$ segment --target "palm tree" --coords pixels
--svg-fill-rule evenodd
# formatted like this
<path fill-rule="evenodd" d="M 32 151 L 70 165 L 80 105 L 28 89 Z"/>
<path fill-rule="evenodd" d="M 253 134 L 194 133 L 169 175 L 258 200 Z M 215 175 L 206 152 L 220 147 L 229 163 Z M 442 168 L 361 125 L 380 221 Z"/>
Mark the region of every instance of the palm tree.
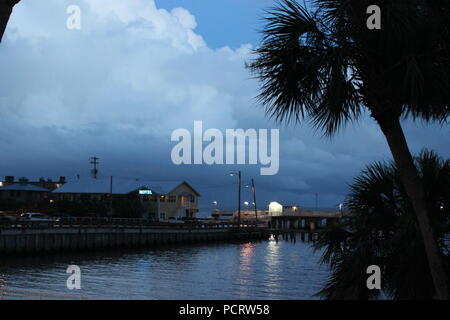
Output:
<path fill-rule="evenodd" d="M 8 22 L 10 16 L 12 12 L 13 8 L 20 0 L 0 0 L 0 43 L 1 41 Z"/>
<path fill-rule="evenodd" d="M 417 216 L 437 296 L 441 299 L 449 299 L 449 287 L 446 274 L 427 212 L 424 187 L 414 163 L 400 123 L 402 117 L 410 117 L 427 121 L 446 121 L 449 114 L 450 90 L 450 0 L 313 0 L 313 9 L 300 5 L 293 0 L 281 0 L 275 8 L 268 11 L 261 45 L 255 52 L 255 59 L 247 65 L 261 82 L 260 102 L 266 106 L 266 112 L 280 122 L 301 122 L 307 119 L 329 137 L 350 121 L 355 121 L 367 110 L 383 132 L 395 161 L 401 180 Z M 381 8 L 381 30 L 371 30 L 367 29 L 367 7 L 375 4 Z"/>
<path fill-rule="evenodd" d="M 387 296 L 396 299 L 431 299 L 434 295 L 434 288 L 416 218 L 409 200 L 400 181 L 399 173 L 394 163 L 383 163 L 370 164 L 354 181 L 346 204 L 352 215 L 337 225 L 331 226 L 320 235 L 314 247 L 323 250 L 322 262 L 331 265 L 331 274 L 325 286 L 317 295 L 329 299 L 364 299 L 380 297 L 381 292 L 377 290 L 369 290 L 366 286 L 366 268 L 370 265 L 378 265 L 382 271 L 382 290 Z M 450 268 L 450 251 L 444 242 L 450 231 L 450 221 L 446 212 L 450 205 L 450 160 L 443 161 L 435 152 L 424 151 L 415 160 L 418 171 L 427 189 L 426 202 L 431 221 L 435 228 L 440 252 L 446 261 L 446 266 Z"/>

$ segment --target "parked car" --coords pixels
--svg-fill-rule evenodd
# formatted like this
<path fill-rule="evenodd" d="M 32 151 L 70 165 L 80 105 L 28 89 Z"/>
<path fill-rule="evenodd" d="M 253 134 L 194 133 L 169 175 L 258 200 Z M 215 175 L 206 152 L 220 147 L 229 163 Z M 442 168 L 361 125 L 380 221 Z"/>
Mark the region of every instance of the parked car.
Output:
<path fill-rule="evenodd" d="M 54 222 L 58 220 L 53 218 L 52 218 L 41 213 L 36 213 L 28 212 L 30 213 L 25 213 L 21 214 L 19 220 L 22 221 L 27 221 L 46 222 Z"/>
<path fill-rule="evenodd" d="M 176 219 L 175 217 L 169 217 L 168 220 L 169 223 L 178 224 L 183 224 L 184 222 L 184 221 Z"/>

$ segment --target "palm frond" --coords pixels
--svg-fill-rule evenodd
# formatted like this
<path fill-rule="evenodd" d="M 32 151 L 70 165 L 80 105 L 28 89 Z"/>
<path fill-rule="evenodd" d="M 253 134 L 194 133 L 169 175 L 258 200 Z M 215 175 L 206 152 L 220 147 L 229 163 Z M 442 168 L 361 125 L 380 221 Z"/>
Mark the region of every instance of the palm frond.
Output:
<path fill-rule="evenodd" d="M 314 0 L 310 9 L 292 0 L 280 0 L 275 7 L 267 11 L 266 24 L 262 31 L 263 36 L 261 46 L 255 50 L 255 57 L 247 66 L 260 82 L 259 102 L 266 107 L 267 114 L 279 122 L 302 122 L 306 119 L 327 136 L 331 136 L 350 121 L 357 121 L 364 107 L 371 109 L 373 115 L 386 110 L 386 105 L 393 106 L 392 117 L 402 116 L 446 123 L 450 111 L 450 6 L 448 1 L 414 0 Z M 382 30 L 369 30 L 366 25 L 367 6 L 377 4 L 381 9 Z"/>
<path fill-rule="evenodd" d="M 330 299 L 366 299 L 379 297 L 380 292 L 376 291 L 369 292 L 365 286 L 366 275 L 365 268 L 372 264 L 378 265 L 382 270 L 384 294 L 395 299 L 431 299 L 434 295 L 434 289 L 418 224 L 410 202 L 402 185 L 395 165 L 391 162 L 376 162 L 370 165 L 355 178 L 350 188 L 350 192 L 345 205 L 352 214 L 337 225 L 330 226 L 320 236 L 315 245 L 316 250 L 321 250 L 323 253 L 321 262 L 329 265 L 331 272 L 330 278 L 317 296 Z M 450 230 L 450 222 L 448 212 L 450 204 L 450 160 L 444 160 L 432 151 L 424 150 L 414 159 L 422 179 L 427 187 L 426 200 L 433 226 L 446 262 L 450 262 L 450 249 L 444 239 Z"/>

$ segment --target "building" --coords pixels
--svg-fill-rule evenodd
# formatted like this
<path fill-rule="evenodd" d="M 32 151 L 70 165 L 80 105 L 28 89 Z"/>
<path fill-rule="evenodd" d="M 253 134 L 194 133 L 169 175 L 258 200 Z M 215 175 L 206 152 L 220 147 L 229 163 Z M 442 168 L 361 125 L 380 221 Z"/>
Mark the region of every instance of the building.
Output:
<path fill-rule="evenodd" d="M 5 176 L 4 180 L 0 182 L 0 187 L 10 186 L 11 185 L 19 183 L 24 184 L 24 183 L 46 189 L 51 191 L 62 186 L 66 181 L 66 178 L 63 176 L 60 177 L 58 181 L 54 181 L 50 178 L 44 179 L 46 178 L 41 177 L 38 181 L 31 181 L 27 178 L 26 177 L 22 177 L 17 180 L 16 181 L 14 176 Z"/>
<path fill-rule="evenodd" d="M 283 211 L 283 206 L 279 203 L 275 201 L 274 201 L 269 204 L 268 212 L 269 211 L 269 216 L 278 216 L 282 215 Z"/>
<path fill-rule="evenodd" d="M 72 201 L 109 202 L 113 212 L 118 211 L 121 204 L 132 203 L 134 208 L 139 211 L 139 216 L 145 218 L 151 218 L 162 221 L 166 221 L 174 219 L 190 218 L 194 218 L 198 210 L 198 199 L 201 195 L 185 181 L 172 182 L 170 181 L 150 181 L 127 179 L 79 179 L 72 181 L 66 183 L 52 192 L 52 199 L 58 201 Z"/>
<path fill-rule="evenodd" d="M 33 203 L 37 202 L 44 201 L 49 198 L 50 190 L 40 187 L 34 185 L 26 182 L 19 182 L 0 187 L 0 200 L 10 200 L 25 203 Z"/>
<path fill-rule="evenodd" d="M 283 205 L 279 203 L 274 201 L 269 204 L 269 209 L 268 211 L 270 216 L 298 215 L 303 210 L 297 205 Z"/>
<path fill-rule="evenodd" d="M 65 177 L 60 177 L 59 181 L 54 181 L 51 179 L 40 178 L 39 181 L 30 181 L 25 177 L 15 180 L 14 176 L 6 176 L 4 180 L 0 182 L 0 200 L 4 200 L 8 201 L 10 200 L 23 203 L 34 203 L 47 200 L 51 191 L 61 186 L 65 183 Z"/>

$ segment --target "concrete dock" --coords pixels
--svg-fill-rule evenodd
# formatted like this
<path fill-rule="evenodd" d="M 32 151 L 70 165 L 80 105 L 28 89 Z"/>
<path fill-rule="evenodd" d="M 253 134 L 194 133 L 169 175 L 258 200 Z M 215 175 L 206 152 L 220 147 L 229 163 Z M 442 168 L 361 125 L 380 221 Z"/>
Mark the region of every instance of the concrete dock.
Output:
<path fill-rule="evenodd" d="M 0 227 L 0 254 L 14 254 L 67 251 L 75 251 L 125 247 L 141 247 L 166 244 L 201 242 L 266 239 L 270 238 L 270 230 L 253 226 L 217 225 L 191 225 L 157 226 L 134 226 L 130 225 L 122 226 L 118 225 L 106 226 L 81 225 L 77 226 L 70 225 L 63 226 L 53 225 L 48 227 L 36 226 L 18 226 Z"/>

